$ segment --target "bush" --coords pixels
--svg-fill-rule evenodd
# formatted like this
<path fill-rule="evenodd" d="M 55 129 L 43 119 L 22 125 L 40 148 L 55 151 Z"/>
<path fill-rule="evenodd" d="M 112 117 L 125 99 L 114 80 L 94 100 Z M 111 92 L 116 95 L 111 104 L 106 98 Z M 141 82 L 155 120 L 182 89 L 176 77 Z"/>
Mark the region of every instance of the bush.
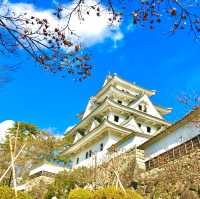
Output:
<path fill-rule="evenodd" d="M 143 199 L 143 197 L 139 194 L 136 192 L 132 190 L 131 191 L 130 189 L 126 190 L 127 197 L 126 195 L 127 199 Z"/>
<path fill-rule="evenodd" d="M 14 190 L 6 186 L 0 186 L 0 199 L 29 199 L 33 199 L 27 194 L 22 192 L 18 192 L 17 196 L 18 194 L 17 198 L 15 197 L 15 193 Z"/>
<path fill-rule="evenodd" d="M 69 194 L 68 199 L 93 199 L 93 192 L 86 189 L 78 188 L 76 189 L 71 190 Z"/>
<path fill-rule="evenodd" d="M 126 194 L 123 190 L 115 188 L 116 187 L 108 187 L 106 188 L 101 188 L 95 191 L 90 191 L 85 189 L 79 188 L 75 189 L 70 191 L 68 198 L 69 199 L 142 199 L 144 198 L 137 193 L 136 192 L 129 189 L 126 190 Z"/>
<path fill-rule="evenodd" d="M 86 185 L 91 182 L 90 174 L 90 170 L 89 170 L 85 168 L 81 168 L 71 171 L 60 173 L 56 176 L 54 181 L 53 183 L 49 185 L 48 190 L 44 198 L 45 199 L 50 199 L 54 196 L 55 196 L 60 199 L 64 199 L 67 198 L 68 194 L 69 194 L 70 190 L 74 189 L 76 185 L 80 187 L 84 187 Z"/>
<path fill-rule="evenodd" d="M 137 193 L 133 191 L 128 189 L 127 191 L 126 189 L 126 194 L 122 189 L 118 189 L 114 187 L 109 187 L 105 188 L 102 188 L 94 192 L 93 198 L 96 199 L 112 199 L 110 198 L 115 199 L 142 199 L 144 198 Z"/>

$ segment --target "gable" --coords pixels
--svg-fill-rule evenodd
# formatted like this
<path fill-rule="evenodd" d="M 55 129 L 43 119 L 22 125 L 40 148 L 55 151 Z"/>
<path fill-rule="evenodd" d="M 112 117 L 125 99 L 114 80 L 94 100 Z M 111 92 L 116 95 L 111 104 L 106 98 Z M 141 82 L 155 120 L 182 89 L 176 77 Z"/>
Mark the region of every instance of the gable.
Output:
<path fill-rule="evenodd" d="M 143 110 L 142 110 L 143 112 L 145 107 L 146 109 L 146 111 L 144 111 L 148 114 L 158 118 L 163 119 L 163 117 L 161 115 L 156 109 L 152 103 L 147 95 L 143 95 L 140 99 L 135 102 L 133 102 L 133 103 L 129 105 L 129 107 L 139 110 L 139 105 L 141 105 Z"/>
<path fill-rule="evenodd" d="M 75 143 L 83 137 L 78 131 L 75 136 L 73 144 L 74 143 Z"/>
<path fill-rule="evenodd" d="M 95 119 L 94 119 L 92 123 L 89 131 L 91 131 L 97 127 L 100 123 Z"/>
<path fill-rule="evenodd" d="M 131 117 L 123 126 L 130 129 L 134 131 L 141 132 L 142 132 L 141 128 L 140 128 L 133 117 Z"/>
<path fill-rule="evenodd" d="M 82 118 L 82 120 L 94 110 L 96 106 L 95 105 L 92 97 L 91 97 L 88 103 Z"/>

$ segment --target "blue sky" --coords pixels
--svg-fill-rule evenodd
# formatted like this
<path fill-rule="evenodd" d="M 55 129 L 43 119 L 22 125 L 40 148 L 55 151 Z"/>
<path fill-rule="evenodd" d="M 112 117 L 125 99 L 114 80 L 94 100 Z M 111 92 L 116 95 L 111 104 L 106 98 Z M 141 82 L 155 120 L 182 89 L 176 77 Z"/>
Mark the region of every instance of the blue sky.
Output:
<path fill-rule="evenodd" d="M 90 96 L 95 95 L 102 85 L 105 78 L 108 73 L 116 73 L 123 78 L 142 86 L 150 89 L 154 89 L 158 91 L 157 95 L 152 97 L 153 102 L 167 107 L 171 107 L 175 110 L 165 118 L 170 121 L 174 122 L 184 115 L 186 111 L 185 107 L 177 101 L 177 97 L 183 92 L 191 93 L 194 91 L 200 91 L 200 63 L 199 56 L 200 44 L 194 41 L 191 36 L 187 32 L 179 33 L 171 37 L 161 34 L 166 30 L 165 25 L 152 31 L 134 27 L 129 27 L 130 21 L 126 21 L 120 27 L 117 32 L 121 34 L 119 39 L 113 39 L 114 35 L 109 36 L 100 41 L 94 42 L 88 49 L 92 57 L 92 63 L 94 67 L 92 71 L 92 76 L 80 83 L 72 80 L 73 76 L 69 76 L 65 79 L 61 79 L 59 75 L 53 75 L 43 71 L 40 67 L 36 66 L 33 61 L 24 56 L 27 59 L 16 71 L 9 74 L 13 80 L 0 89 L 0 121 L 8 119 L 33 123 L 44 129 L 49 129 L 61 134 L 67 127 L 75 124 L 79 120 L 74 116 L 83 111 Z M 39 4 L 44 9 L 48 8 L 51 3 Z M 3 64 L 6 60 L 0 59 Z"/>

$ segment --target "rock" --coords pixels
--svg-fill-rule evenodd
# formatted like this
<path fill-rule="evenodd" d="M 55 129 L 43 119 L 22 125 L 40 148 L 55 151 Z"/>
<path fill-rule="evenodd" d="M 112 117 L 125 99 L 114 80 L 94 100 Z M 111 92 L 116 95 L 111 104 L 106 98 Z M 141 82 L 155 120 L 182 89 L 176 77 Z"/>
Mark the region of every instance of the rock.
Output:
<path fill-rule="evenodd" d="M 184 191 L 181 195 L 180 198 L 181 199 L 199 199 L 199 197 L 197 193 L 193 191 L 189 190 Z"/>
<path fill-rule="evenodd" d="M 197 184 L 191 184 L 189 188 L 189 190 L 193 191 L 198 192 L 199 188 L 199 185 Z"/>

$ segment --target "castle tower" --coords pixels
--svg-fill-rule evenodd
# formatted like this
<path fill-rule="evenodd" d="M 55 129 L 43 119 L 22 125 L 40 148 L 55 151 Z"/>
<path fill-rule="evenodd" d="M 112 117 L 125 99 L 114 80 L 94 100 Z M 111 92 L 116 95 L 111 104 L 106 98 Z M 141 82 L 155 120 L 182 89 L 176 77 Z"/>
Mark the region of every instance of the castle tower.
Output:
<path fill-rule="evenodd" d="M 79 114 L 80 122 L 67 133 L 75 135 L 74 143 L 63 153 L 71 160 L 73 169 L 80 166 L 86 166 L 88 167 L 101 162 L 106 159 L 107 150 L 114 144 L 119 143 L 121 139 L 128 138 L 124 145 L 120 146 L 122 150 L 126 150 L 135 147 L 139 145 L 170 125 L 163 117 L 166 114 L 170 113 L 171 109 L 166 109 L 154 104 L 150 100 L 151 96 L 155 95 L 156 91 L 143 88 L 133 83 L 131 83 L 115 75 L 108 75 L 102 87 L 96 94 L 96 95 L 90 98 L 85 110 L 84 113 Z"/>

